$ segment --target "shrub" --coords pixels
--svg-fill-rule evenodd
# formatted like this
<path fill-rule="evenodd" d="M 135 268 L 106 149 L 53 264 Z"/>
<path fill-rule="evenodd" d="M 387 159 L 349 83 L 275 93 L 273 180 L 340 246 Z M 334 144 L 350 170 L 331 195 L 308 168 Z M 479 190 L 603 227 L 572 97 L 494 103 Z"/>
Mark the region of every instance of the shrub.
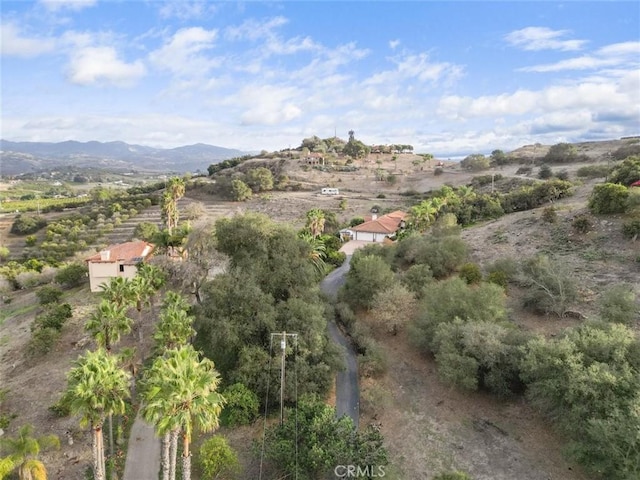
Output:
<path fill-rule="evenodd" d="M 596 214 L 607 214 L 624 213 L 627 208 L 627 201 L 629 194 L 627 187 L 618 184 L 610 183 L 604 183 L 606 184 L 596 185 L 593 190 L 588 202 L 589 209 Z"/>
<path fill-rule="evenodd" d="M 422 297 L 425 293 L 425 286 L 434 281 L 431 269 L 427 264 L 417 264 L 410 267 L 400 276 L 400 281 L 417 297 Z"/>
<path fill-rule="evenodd" d="M 482 274 L 480 268 L 477 264 L 473 263 L 466 263 L 460 267 L 459 276 L 469 284 L 479 284 L 482 280 Z"/>
<path fill-rule="evenodd" d="M 543 179 L 548 179 L 554 176 L 552 170 L 549 165 L 543 164 L 540 168 L 538 174 L 538 178 Z"/>
<path fill-rule="evenodd" d="M 603 178 L 607 176 L 610 170 L 610 168 L 606 165 L 587 165 L 579 168 L 576 172 L 576 176 L 580 178 Z"/>
<path fill-rule="evenodd" d="M 367 338 L 361 346 L 364 350 L 364 353 L 358 356 L 358 368 L 360 376 L 367 378 L 376 378 L 386 373 L 388 368 L 388 360 L 385 352 L 373 338 Z"/>
<path fill-rule="evenodd" d="M 566 170 L 562 170 L 556 174 L 556 178 L 560 179 L 558 180 L 568 181 L 569 179 L 569 172 Z"/>
<path fill-rule="evenodd" d="M 588 216 L 584 215 L 579 215 L 573 219 L 572 223 L 572 227 L 576 232 L 583 233 L 587 233 L 592 227 L 592 223 Z"/>
<path fill-rule="evenodd" d="M 27 247 L 31 247 L 35 246 L 37 241 L 37 237 L 34 235 L 28 235 L 25 239 L 25 244 Z"/>
<path fill-rule="evenodd" d="M 516 172 L 517 175 L 528 175 L 532 173 L 532 167 L 526 166 L 521 166 L 523 167 L 519 167 Z"/>
<path fill-rule="evenodd" d="M 622 228 L 622 232 L 625 238 L 633 238 L 640 235 L 640 219 L 635 219 L 628 222 L 623 223 Z"/>
<path fill-rule="evenodd" d="M 241 383 L 236 383 L 226 388 L 222 393 L 226 401 L 224 408 L 220 416 L 220 421 L 223 426 L 233 427 L 250 424 L 258 417 L 259 403 L 257 395 Z"/>
<path fill-rule="evenodd" d="M 389 265 L 380 257 L 372 255 L 354 257 L 351 263 L 351 267 L 347 275 L 346 281 L 340 292 L 340 297 L 349 303 L 352 308 L 362 307 L 369 308 L 371 307 L 375 294 L 393 281 L 394 276 Z"/>
<path fill-rule="evenodd" d="M 557 210 L 553 207 L 546 207 L 543 211 L 542 217 L 543 221 L 547 222 L 548 223 L 556 223 L 558 215 L 557 214 Z"/>
<path fill-rule="evenodd" d="M 240 465 L 236 454 L 228 444 L 225 438 L 218 435 L 215 435 L 204 441 L 199 450 L 198 461 L 205 478 L 234 478 L 240 468 Z"/>
<path fill-rule="evenodd" d="M 47 221 L 44 217 L 36 215 L 23 215 L 25 214 L 17 216 L 11 228 L 11 233 L 18 235 L 22 235 L 33 234 L 47 225 Z"/>
<path fill-rule="evenodd" d="M 636 296 L 631 285 L 623 284 L 615 285 L 604 291 L 599 300 L 599 306 L 600 318 L 606 321 L 627 324 L 631 324 L 638 314 L 638 307 L 636 303 Z"/>
<path fill-rule="evenodd" d="M 38 328 L 33 333 L 26 348 L 27 355 L 35 357 L 44 355 L 50 352 L 57 341 L 60 335 L 58 330 L 54 328 Z"/>
<path fill-rule="evenodd" d="M 395 334 L 407 323 L 413 314 L 416 300 L 414 293 L 401 284 L 394 283 L 379 291 L 375 296 L 372 303 L 371 320 L 379 330 Z"/>
<path fill-rule="evenodd" d="M 327 255 L 327 260 L 326 258 L 327 263 L 328 263 L 336 267 L 338 267 L 342 265 L 346 260 L 346 256 L 347 256 L 344 252 L 336 251 L 330 251 Z"/>
<path fill-rule="evenodd" d="M 159 228 L 157 224 L 150 222 L 140 222 L 136 227 L 133 234 L 134 238 L 147 241 L 151 241 L 159 232 Z"/>
<path fill-rule="evenodd" d="M 434 282 L 430 287 L 430 292 L 420 301 L 418 314 L 413 326 L 414 333 L 413 337 L 418 345 L 433 352 L 435 331 L 440 324 L 452 322 L 456 317 L 463 321 L 492 322 L 496 323 L 506 320 L 506 314 L 505 297 L 503 289 L 496 285 L 488 283 L 483 283 L 477 286 L 470 286 L 463 280 L 459 278 L 453 278 L 439 282 Z"/>
<path fill-rule="evenodd" d="M 365 222 L 364 218 L 360 217 L 355 217 L 351 219 L 349 223 L 349 226 L 353 227 L 361 224 Z"/>
<path fill-rule="evenodd" d="M 6 260 L 9 256 L 10 254 L 10 252 L 8 248 L 4 246 L 0 246 L 0 261 Z"/>
<path fill-rule="evenodd" d="M 520 280 L 522 285 L 528 287 L 529 291 L 524 300 L 524 306 L 536 312 L 545 314 L 554 313 L 559 317 L 563 317 L 571 302 L 575 301 L 577 297 L 577 289 L 574 281 L 574 277 L 559 260 L 550 258 L 545 255 L 539 255 L 522 263 L 522 276 Z"/>
<path fill-rule="evenodd" d="M 88 273 L 88 269 L 86 265 L 82 263 L 71 263 L 64 267 L 56 274 L 55 279 L 57 283 L 62 285 L 66 288 L 72 288 L 83 284 Z"/>
<path fill-rule="evenodd" d="M 436 167 L 434 170 L 434 176 L 438 176 L 443 174 L 444 173 L 444 169 L 441 167 Z"/>
<path fill-rule="evenodd" d="M 627 158 L 622 162 L 612 169 L 611 174 L 609 177 L 609 181 L 613 183 L 618 183 L 626 186 L 630 185 L 636 181 L 640 180 L 640 156 L 634 156 Z"/>
<path fill-rule="evenodd" d="M 37 316 L 32 326 L 32 331 L 44 328 L 52 328 L 58 331 L 60 331 L 68 318 L 71 318 L 72 314 L 72 307 L 67 303 L 63 304 L 58 304 L 52 305 L 50 304 L 44 312 Z"/>
<path fill-rule="evenodd" d="M 62 290 L 54 286 L 46 285 L 39 289 L 36 293 L 36 297 L 38 298 L 40 304 L 43 305 L 54 303 L 56 303 L 59 301 L 63 294 Z"/>

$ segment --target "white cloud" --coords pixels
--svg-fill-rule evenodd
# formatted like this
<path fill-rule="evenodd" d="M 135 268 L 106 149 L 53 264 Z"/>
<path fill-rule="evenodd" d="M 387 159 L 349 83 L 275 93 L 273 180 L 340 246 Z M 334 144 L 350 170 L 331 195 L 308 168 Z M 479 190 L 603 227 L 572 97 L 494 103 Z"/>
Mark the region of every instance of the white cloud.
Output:
<path fill-rule="evenodd" d="M 47 9 L 51 11 L 56 11 L 65 9 L 77 11 L 89 7 L 94 6 L 97 2 L 97 0 L 39 0 L 39 3 Z"/>
<path fill-rule="evenodd" d="M 215 45 L 217 30 L 206 30 L 200 27 L 192 27 L 178 30 L 162 47 L 150 53 L 149 58 L 151 62 L 161 69 L 168 70 L 178 76 L 202 76 L 218 64 L 218 61 L 207 56 L 205 52 L 212 49 Z"/>
<path fill-rule="evenodd" d="M 396 39 L 397 40 L 393 40 L 389 41 L 389 47 L 393 50 L 395 50 L 400 44 L 401 43 L 400 40 Z"/>
<path fill-rule="evenodd" d="M 279 16 L 263 21 L 258 21 L 254 19 L 247 20 L 237 27 L 228 27 L 225 31 L 225 38 L 236 41 L 241 40 L 247 40 L 254 41 L 265 38 L 271 37 L 276 34 L 273 31 L 288 23 L 288 21 L 285 17 Z"/>
<path fill-rule="evenodd" d="M 42 54 L 51 52 L 56 49 L 56 39 L 47 37 L 33 37 L 25 36 L 15 24 L 11 23 L 4 23 L 0 26 L 1 36 L 1 51 L 3 56 L 34 57 Z"/>
<path fill-rule="evenodd" d="M 554 72 L 568 70 L 577 70 L 596 69 L 606 67 L 612 67 L 627 64 L 633 64 L 638 65 L 640 61 L 640 42 L 624 42 L 606 46 L 597 50 L 592 54 L 563 60 L 555 63 L 530 66 L 519 69 L 520 71 L 533 72 Z"/>
<path fill-rule="evenodd" d="M 363 83 L 367 85 L 394 84 L 407 80 L 436 83 L 442 80 L 453 81 L 459 78 L 463 72 L 463 67 L 446 62 L 434 62 L 430 61 L 428 54 L 424 53 L 418 54 L 403 54 L 390 59 L 396 66 L 396 70 L 389 70 L 380 72 L 373 75 Z"/>
<path fill-rule="evenodd" d="M 112 47 L 106 47 L 85 47 L 78 50 L 72 54 L 69 67 L 69 78 L 71 82 L 82 85 L 101 84 L 112 84 L 118 86 L 128 86 L 132 84 L 141 77 L 145 75 L 146 70 L 142 62 L 138 60 L 132 63 L 127 63 L 118 58 L 116 50 Z"/>
<path fill-rule="evenodd" d="M 201 19 L 203 16 L 213 14 L 217 9 L 217 5 L 213 3 L 202 0 L 195 1 L 181 0 L 170 0 L 162 3 L 159 12 L 160 17 L 165 19 L 176 18 L 180 20 Z"/>
<path fill-rule="evenodd" d="M 256 84 L 249 85 L 240 90 L 229 102 L 233 103 L 239 106 L 247 108 L 241 116 L 241 121 L 243 125 L 274 125 L 288 122 L 298 117 L 303 113 L 299 106 L 300 102 L 300 91 L 294 87 L 270 85 L 261 85 Z"/>
<path fill-rule="evenodd" d="M 554 50 L 569 51 L 580 50 L 586 42 L 585 40 L 562 40 L 559 38 L 571 33 L 567 30 L 552 30 L 546 27 L 529 27 L 511 32 L 504 37 L 512 46 L 519 47 L 525 50 L 535 51 L 540 50 Z"/>

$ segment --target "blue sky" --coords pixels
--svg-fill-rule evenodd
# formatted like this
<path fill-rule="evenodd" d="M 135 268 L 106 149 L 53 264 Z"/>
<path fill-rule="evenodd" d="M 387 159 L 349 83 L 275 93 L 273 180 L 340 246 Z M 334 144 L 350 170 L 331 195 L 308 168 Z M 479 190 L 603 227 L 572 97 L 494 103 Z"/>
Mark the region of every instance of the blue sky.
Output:
<path fill-rule="evenodd" d="M 118 141 L 169 148 L 198 142 L 250 151 L 295 147 L 309 135 L 346 137 L 350 129 L 367 144 L 400 143 L 413 145 L 416 151 L 451 157 L 501 148 L 507 151 L 526 144 L 609 139 L 640 134 L 640 2 L 506 2 L 461 2 L 305 1 L 267 2 L 42 0 L 34 2 L 1 1 L 1 76 L 2 138 L 15 141 Z"/>

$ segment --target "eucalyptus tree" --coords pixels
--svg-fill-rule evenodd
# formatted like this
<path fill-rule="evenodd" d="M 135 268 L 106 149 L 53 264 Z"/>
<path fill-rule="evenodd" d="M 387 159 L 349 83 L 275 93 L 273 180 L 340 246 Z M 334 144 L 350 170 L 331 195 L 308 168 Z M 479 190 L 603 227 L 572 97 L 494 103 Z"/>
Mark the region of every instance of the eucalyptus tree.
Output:
<path fill-rule="evenodd" d="M 125 410 L 125 402 L 129 395 L 129 387 L 130 375 L 120 367 L 118 358 L 108 354 L 104 349 L 100 348 L 93 352 L 88 352 L 77 360 L 74 367 L 67 373 L 68 385 L 65 395 L 70 403 L 71 413 L 80 416 L 81 427 L 90 425 L 93 437 L 93 471 L 95 480 L 105 480 L 105 467 L 103 437 L 102 429 L 105 418 L 113 414 L 123 414 Z"/>

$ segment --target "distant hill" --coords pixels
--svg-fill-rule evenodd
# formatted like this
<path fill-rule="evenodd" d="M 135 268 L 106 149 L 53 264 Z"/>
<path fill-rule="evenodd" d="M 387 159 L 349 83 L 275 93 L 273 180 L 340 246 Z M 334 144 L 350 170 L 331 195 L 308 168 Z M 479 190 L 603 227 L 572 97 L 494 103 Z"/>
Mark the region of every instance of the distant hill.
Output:
<path fill-rule="evenodd" d="M 95 141 L 86 142 L 68 141 L 57 143 L 33 142 L 13 142 L 0 139 L 0 175 L 15 175 L 23 173 L 73 166 L 80 168 L 92 167 L 113 170 L 138 170 L 164 172 L 193 172 L 199 170 L 205 172 L 210 164 L 217 163 L 230 158 L 241 156 L 247 152 L 204 144 L 198 144 L 168 149 L 160 149 L 117 141 L 104 143 Z"/>

